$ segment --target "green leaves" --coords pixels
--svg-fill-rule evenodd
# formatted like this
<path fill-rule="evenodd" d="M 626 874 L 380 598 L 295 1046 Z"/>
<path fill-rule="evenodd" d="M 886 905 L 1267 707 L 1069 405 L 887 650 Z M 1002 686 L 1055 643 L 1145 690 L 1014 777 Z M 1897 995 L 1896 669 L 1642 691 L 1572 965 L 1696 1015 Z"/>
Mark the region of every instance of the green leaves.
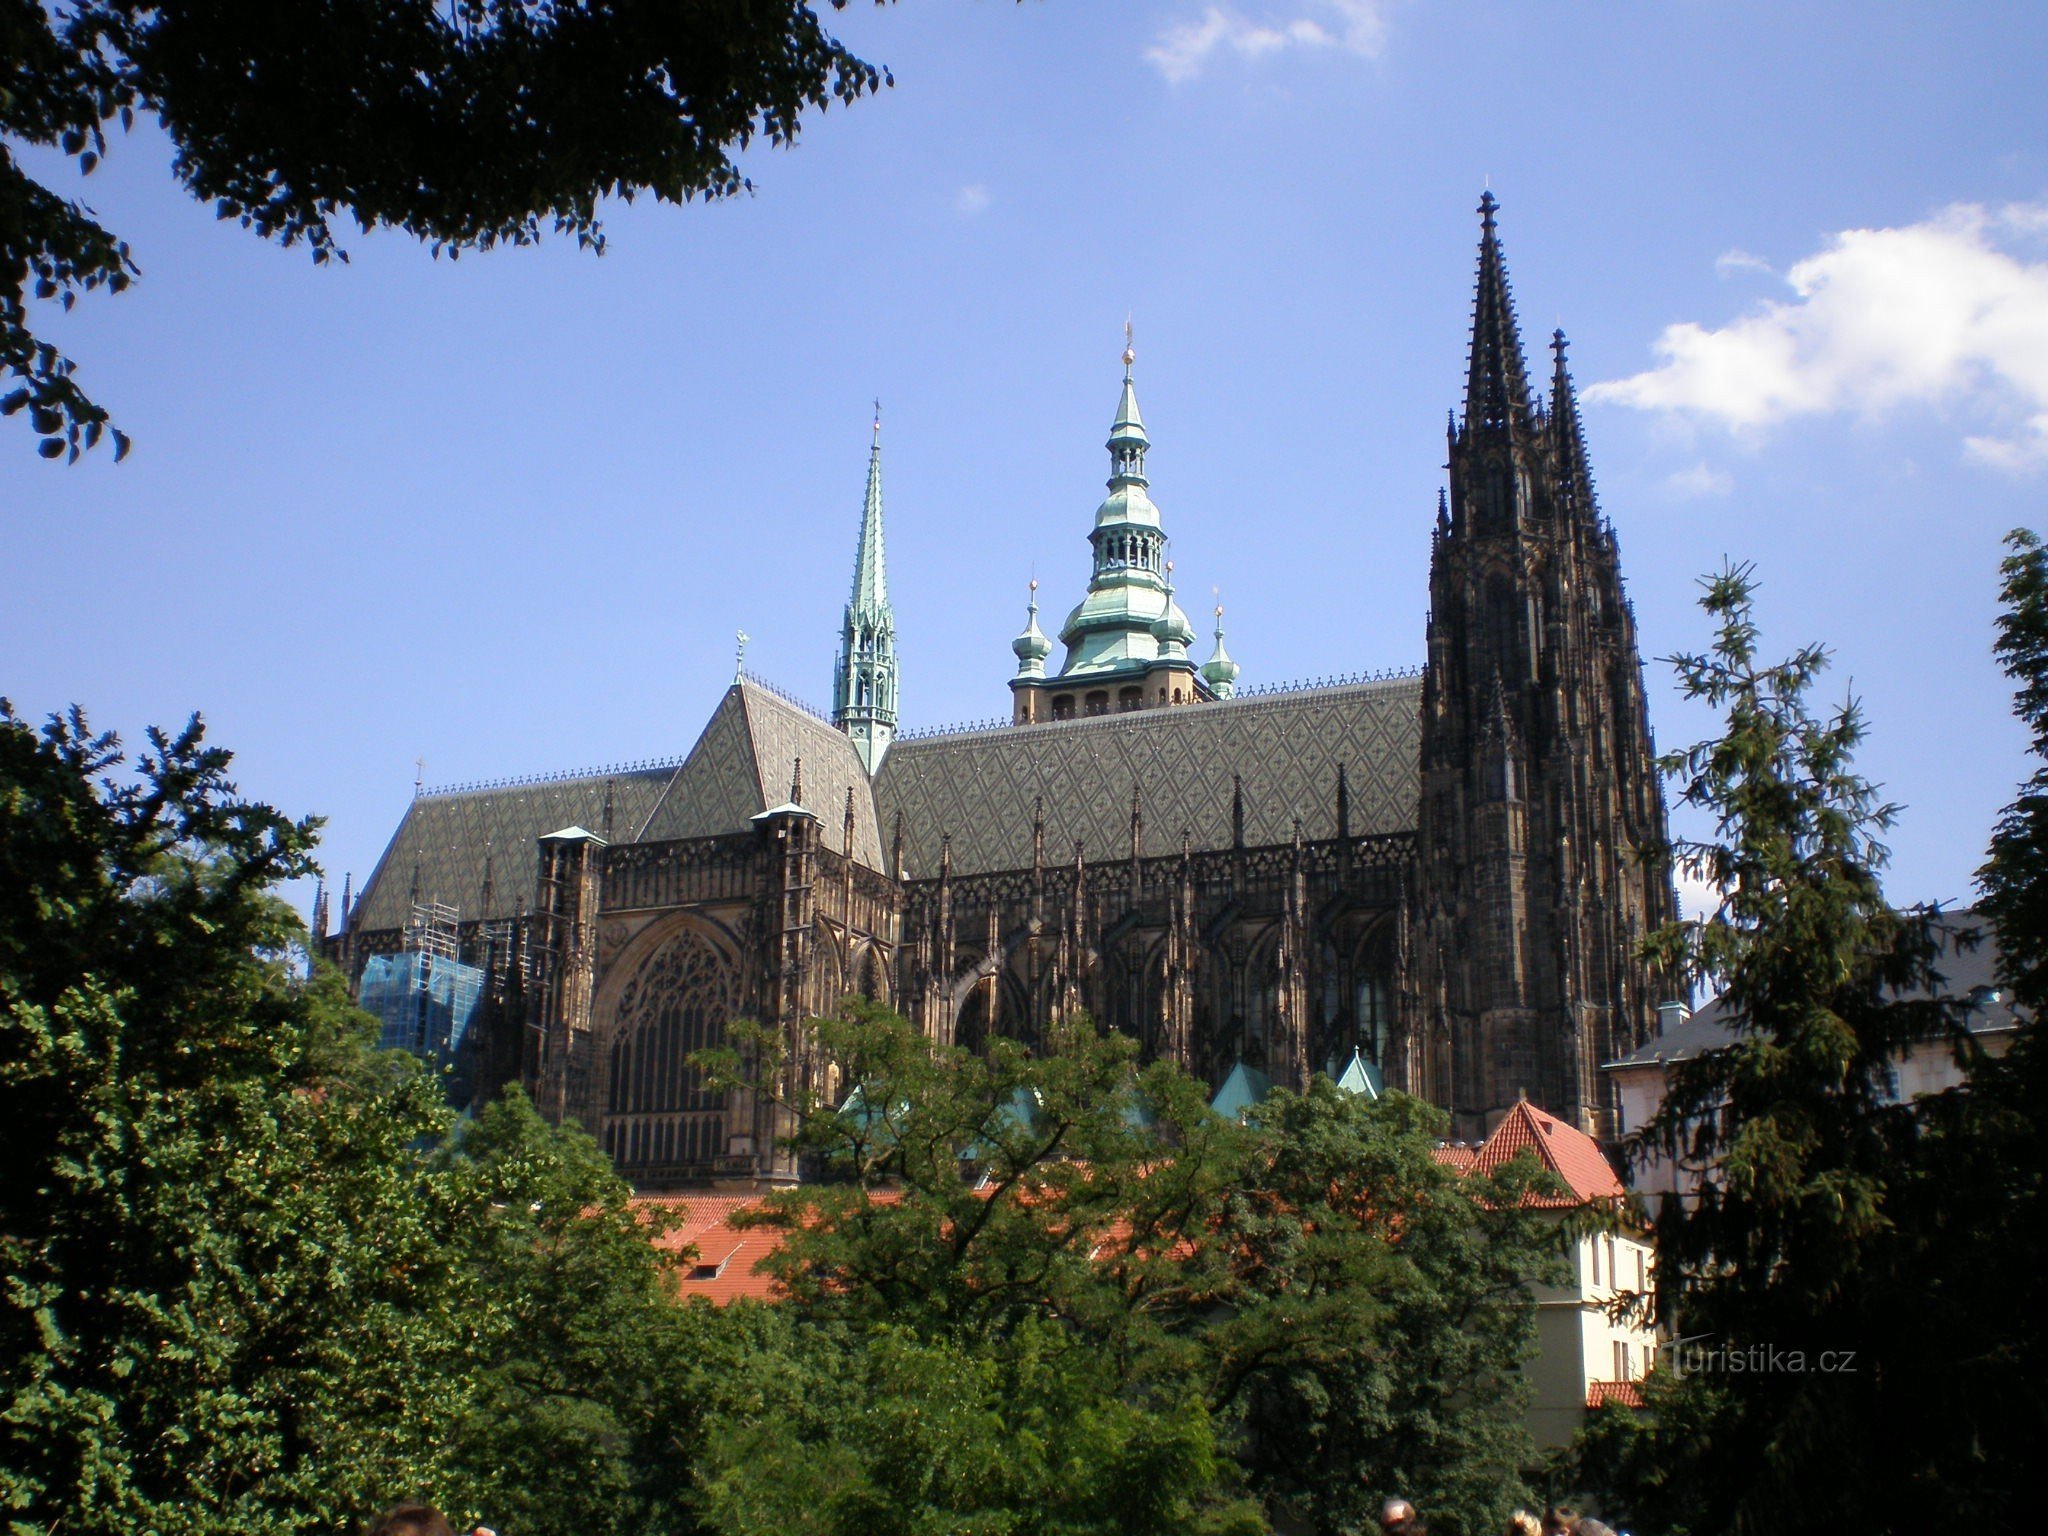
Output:
<path fill-rule="evenodd" d="M 1387 1493 L 1427 1494 L 1436 1510 L 1474 1529 L 1507 1513 L 1528 1448 L 1515 1370 L 1534 1340 L 1528 1282 L 1551 1274 L 1558 1244 L 1507 1189 L 1463 1182 L 1433 1158 L 1442 1119 L 1414 1099 L 1355 1100 L 1320 1078 L 1305 1095 L 1274 1094 L 1243 1126 L 1210 1112 L 1203 1087 L 1165 1063 L 1139 1069 L 1132 1043 L 1074 1018 L 1052 1028 L 1042 1054 L 999 1039 L 980 1054 L 938 1047 L 887 1011 L 858 1002 L 814 1026 L 809 1093 L 774 1035 L 748 1027 L 704 1064 L 782 1100 L 794 1114 L 793 1145 L 822 1180 L 772 1196 L 758 1219 L 785 1233 L 776 1259 L 817 1409 L 768 1430 L 725 1421 L 712 1436 L 708 1510 L 722 1530 L 848 1532 L 871 1529 L 1061 1532 L 1265 1528 L 1261 1508 L 1329 1526 L 1356 1524 Z"/>
<path fill-rule="evenodd" d="M 315 825 L 239 798 L 196 719 L 178 733 L 154 732 L 131 770 L 114 736 L 92 732 L 80 711 L 32 728 L 0 701 L 0 1156 L 11 1174 L 0 1195 L 0 1506 L 14 1531 L 327 1531 L 351 1528 L 403 1491 L 539 1536 L 596 1529 L 670 1531 L 683 1527 L 698 1428 L 717 1397 L 694 1371 L 701 1356 L 737 1369 L 754 1344 L 673 1303 L 658 1222 L 636 1209 L 600 1151 L 579 1130 L 550 1128 L 516 1095 L 458 1129 L 435 1080 L 407 1055 L 379 1053 L 337 976 L 303 955 L 304 933 L 273 887 L 309 867 Z"/>
<path fill-rule="evenodd" d="M 5 141 L 55 146 L 89 175 L 106 154 L 105 123 L 131 124 L 137 105 L 153 110 L 177 147 L 175 172 L 191 194 L 264 239 L 308 247 L 316 263 L 347 260 L 332 223 L 344 211 L 365 227 L 402 229 L 440 253 L 533 243 L 547 227 L 601 252 L 600 199 L 649 193 L 676 203 L 752 190 L 732 157 L 758 137 L 793 144 L 805 114 L 869 95 L 891 81 L 830 36 L 806 0 L 737 5 L 569 7 L 542 0 L 479 0 L 451 8 L 421 0 L 346 0 L 221 10 L 138 5 L 131 0 L 81 0 L 60 8 L 20 4 L 0 6 L 0 362 L 61 419 L 37 451 L 75 459 L 107 412 L 74 384 L 71 363 L 33 335 L 27 300 L 70 302 L 96 287 L 119 293 L 137 273 L 126 246 L 101 229 L 83 205 L 63 202 L 21 172 Z"/>

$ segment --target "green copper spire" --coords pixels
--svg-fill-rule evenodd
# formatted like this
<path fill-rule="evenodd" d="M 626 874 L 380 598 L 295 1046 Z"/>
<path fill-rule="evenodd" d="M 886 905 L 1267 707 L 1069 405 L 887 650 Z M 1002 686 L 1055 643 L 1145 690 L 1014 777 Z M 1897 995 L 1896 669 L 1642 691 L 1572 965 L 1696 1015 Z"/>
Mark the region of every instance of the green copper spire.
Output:
<path fill-rule="evenodd" d="M 1125 329 L 1126 345 L 1122 357 L 1124 367 L 1123 386 L 1108 445 L 1112 458 L 1112 475 L 1108 485 L 1113 490 L 1132 485 L 1145 486 L 1144 459 L 1149 442 L 1137 404 L 1132 369 L 1136 359 L 1131 324 L 1127 321 Z"/>
<path fill-rule="evenodd" d="M 880 446 L 880 407 L 877 401 L 862 522 L 850 599 L 846 607 L 834 691 L 834 724 L 847 733 L 869 774 L 874 774 L 893 739 L 897 718 L 897 683 L 893 611 L 888 602 L 885 567 Z"/>
<path fill-rule="evenodd" d="M 1012 643 L 1012 648 L 1019 660 L 1016 676 L 1020 678 L 1044 678 L 1044 661 L 1051 652 L 1052 643 L 1041 631 L 1038 623 L 1037 582 L 1034 577 L 1030 583 L 1027 627 Z"/>
<path fill-rule="evenodd" d="M 1234 684 L 1241 671 L 1239 666 L 1227 653 L 1224 642 L 1223 606 L 1219 603 L 1215 606 L 1214 651 L 1211 658 L 1201 668 L 1203 678 L 1218 698 L 1229 698 L 1234 692 Z"/>
<path fill-rule="evenodd" d="M 1170 628 L 1187 629 L 1186 618 L 1173 603 L 1165 577 L 1167 544 L 1158 509 L 1149 496 L 1144 459 L 1150 445 L 1138 407 L 1133 378 L 1135 355 L 1127 325 L 1122 389 L 1107 446 L 1111 461 L 1108 495 L 1098 507 L 1090 540 L 1095 555 L 1088 595 L 1069 615 L 1059 635 L 1069 650 L 1059 675 L 1062 679 L 1131 674 L 1138 678 L 1161 657 L 1154 624 L 1164 620 Z"/>
<path fill-rule="evenodd" d="M 1195 642 L 1195 633 L 1186 616 L 1173 601 L 1174 589 L 1172 583 L 1173 562 L 1167 561 L 1165 595 L 1167 600 L 1165 611 L 1150 626 L 1160 661 L 1187 662 L 1187 645 Z"/>

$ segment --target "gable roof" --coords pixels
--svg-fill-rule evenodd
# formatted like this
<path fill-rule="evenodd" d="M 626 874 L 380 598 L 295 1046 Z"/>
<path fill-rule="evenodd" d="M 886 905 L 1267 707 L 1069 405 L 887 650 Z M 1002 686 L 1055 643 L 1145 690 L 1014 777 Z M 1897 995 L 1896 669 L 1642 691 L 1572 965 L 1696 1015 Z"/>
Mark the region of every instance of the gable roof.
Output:
<path fill-rule="evenodd" d="M 1627 1189 L 1592 1137 L 1523 1100 L 1516 1103 L 1475 1152 L 1469 1165 L 1475 1171 L 1491 1172 L 1524 1152 L 1532 1153 L 1541 1165 L 1565 1184 L 1572 1194 L 1533 1198 L 1527 1203 L 1542 1206 L 1567 1206 L 1625 1196 Z"/>
<path fill-rule="evenodd" d="M 420 899 L 456 907 L 463 921 L 505 919 L 534 906 L 538 840 L 559 830 L 605 826 L 609 800 L 614 840 L 630 838 L 678 770 L 672 762 L 655 768 L 540 779 L 468 790 L 426 793 L 415 797 L 350 914 L 351 929 L 371 931 L 402 928 L 410 919 L 415 870 Z M 487 863 L 490 880 L 489 901 L 484 890 Z"/>
<path fill-rule="evenodd" d="M 1091 860 L 1124 857 L 1128 851 L 1133 787 L 1139 790 L 1143 857 L 1177 854 L 1184 829 L 1198 851 L 1231 847 L 1234 776 L 1242 780 L 1247 845 L 1270 846 L 1290 842 L 1297 814 L 1309 839 L 1335 837 L 1337 771 L 1345 769 L 1352 835 L 1411 832 L 1419 807 L 1420 679 L 1402 677 L 1192 705 L 901 740 L 892 745 L 875 779 L 875 807 L 890 838 L 900 816 L 909 876 L 928 879 L 937 873 L 941 838 L 950 833 L 953 869 L 958 875 L 1030 867 L 1035 801 L 1043 797 L 1049 858 L 1064 863 L 1079 839 Z"/>
<path fill-rule="evenodd" d="M 648 768 L 547 778 L 416 796 L 356 904 L 350 926 L 363 932 L 402 928 L 409 920 L 415 868 L 420 899 L 457 907 L 462 921 L 506 919 L 534 905 L 538 840 L 548 836 L 594 835 L 584 829 L 606 827 L 609 801 L 609 842 L 657 841 L 745 832 L 756 814 L 787 800 L 797 758 L 802 757 L 805 806 L 819 817 L 825 847 L 840 851 L 846 794 L 852 789 L 855 809 L 854 858 L 872 869 L 883 868 L 872 790 L 850 739 L 831 725 L 749 679 L 731 685 L 686 759 Z M 487 861 L 491 880 L 488 902 L 484 890 Z"/>
<path fill-rule="evenodd" d="M 802 805 L 819 819 L 824 846 L 840 852 L 846 797 L 852 791 L 855 819 L 853 852 L 856 861 L 878 871 L 883 868 L 882 843 L 877 831 L 874 800 L 868 777 L 849 737 L 835 727 L 749 678 L 730 686 L 698 740 L 639 831 L 636 840 L 649 842 L 712 836 L 747 831 L 754 816 L 788 803 L 798 758 L 802 760 Z"/>
<path fill-rule="evenodd" d="M 1232 1067 L 1212 1097 L 1209 1106 L 1214 1112 L 1227 1118 L 1240 1120 L 1272 1091 L 1272 1081 L 1266 1074 L 1239 1059 Z"/>

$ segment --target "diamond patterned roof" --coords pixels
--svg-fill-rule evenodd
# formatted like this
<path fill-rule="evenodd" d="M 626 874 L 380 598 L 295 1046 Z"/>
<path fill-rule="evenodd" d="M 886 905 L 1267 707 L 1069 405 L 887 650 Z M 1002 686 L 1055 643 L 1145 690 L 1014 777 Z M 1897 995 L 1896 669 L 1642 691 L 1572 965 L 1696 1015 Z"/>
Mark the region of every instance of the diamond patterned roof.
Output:
<path fill-rule="evenodd" d="M 824 846 L 839 851 L 846 794 L 852 789 L 855 809 L 854 853 L 856 861 L 878 870 L 884 866 L 870 782 L 850 739 L 841 730 L 744 679 L 730 687 L 689 756 L 638 833 L 639 841 L 666 841 L 747 831 L 753 816 L 789 800 L 796 760 L 803 759 L 802 805 L 819 818 Z"/>
<path fill-rule="evenodd" d="M 670 840 L 747 831 L 752 816 L 787 799 L 796 758 L 803 757 L 804 804 L 819 817 L 826 846 L 839 849 L 846 792 L 855 791 L 855 859 L 874 869 L 883 864 L 869 782 L 849 738 L 825 722 L 747 681 L 730 687 L 683 766 L 572 777 L 416 797 L 364 890 L 350 922 L 358 931 L 396 929 L 408 922 L 415 867 L 420 898 L 455 906 L 464 921 L 510 917 L 534 902 L 538 838 L 568 826 L 603 828 L 607 785 L 612 795 L 612 842 Z M 482 899 L 487 855 L 491 874 L 490 901 Z"/>
<path fill-rule="evenodd" d="M 358 899 L 350 924 L 357 930 L 397 929 L 409 920 L 415 869 L 420 899 L 456 906 L 463 921 L 507 918 L 534 904 L 538 838 L 571 825 L 603 828 L 607 787 L 611 786 L 613 838 L 624 841 L 640 825 L 678 769 L 666 768 L 573 777 L 416 797 Z M 485 903 L 483 889 L 487 854 L 490 866 L 490 901 Z"/>
<path fill-rule="evenodd" d="M 962 875 L 1031 865 L 1034 801 L 1044 797 L 1048 863 L 1066 863 L 1078 838 L 1092 862 L 1126 856 L 1133 784 L 1141 788 L 1143 856 L 1177 854 L 1185 827 L 1197 851 L 1231 847 L 1233 775 L 1242 776 L 1248 846 L 1290 842 L 1297 813 L 1310 840 L 1336 836 L 1336 780 L 1340 764 L 1346 771 L 1353 836 L 1413 831 L 1419 802 L 1420 680 L 1403 678 L 1186 706 L 908 740 L 893 744 L 875 781 L 876 809 L 886 838 L 902 816 L 908 874 L 928 879 L 937 873 L 941 836 L 951 834 L 953 869 Z"/>

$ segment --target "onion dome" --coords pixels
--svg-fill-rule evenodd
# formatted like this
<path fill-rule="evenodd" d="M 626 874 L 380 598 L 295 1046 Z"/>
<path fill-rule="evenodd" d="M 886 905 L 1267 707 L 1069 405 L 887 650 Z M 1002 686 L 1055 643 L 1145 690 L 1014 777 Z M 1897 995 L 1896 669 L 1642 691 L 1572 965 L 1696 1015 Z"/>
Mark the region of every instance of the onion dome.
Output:
<path fill-rule="evenodd" d="M 1219 603 L 1215 609 L 1214 650 L 1212 656 L 1200 669 L 1204 679 L 1217 698 L 1228 698 L 1233 694 L 1235 682 L 1241 671 L 1240 667 L 1227 653 L 1224 642 L 1223 607 Z"/>
<path fill-rule="evenodd" d="M 1038 623 L 1038 605 L 1036 599 L 1037 582 L 1034 578 L 1030 583 L 1030 596 L 1027 625 L 1024 631 L 1013 640 L 1011 648 L 1019 660 L 1018 677 L 1044 677 L 1044 661 L 1052 650 L 1052 642 L 1040 629 Z"/>

